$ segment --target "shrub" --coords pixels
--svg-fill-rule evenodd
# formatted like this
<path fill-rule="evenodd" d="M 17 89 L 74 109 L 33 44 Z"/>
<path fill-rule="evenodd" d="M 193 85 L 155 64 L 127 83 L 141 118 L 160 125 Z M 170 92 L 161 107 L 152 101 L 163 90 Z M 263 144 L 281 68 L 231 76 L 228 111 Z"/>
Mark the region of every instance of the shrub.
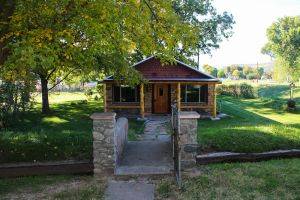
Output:
<path fill-rule="evenodd" d="M 219 94 L 224 95 L 237 97 L 250 98 L 254 98 L 256 97 L 254 88 L 251 85 L 244 83 L 240 84 L 236 84 L 226 85 L 220 85 L 218 86 L 216 91 L 218 95 Z"/>
<path fill-rule="evenodd" d="M 87 97 L 89 99 L 92 97 L 93 93 L 92 89 L 88 88 L 90 89 L 86 89 L 84 92 L 84 93 Z"/>
<path fill-rule="evenodd" d="M 99 93 L 100 97 L 103 97 L 103 92 L 104 94 L 103 88 L 103 84 L 97 84 L 96 89 L 97 92 Z"/>
<path fill-rule="evenodd" d="M 31 95 L 34 90 L 34 84 L 33 84 L 29 82 L 17 81 L 13 83 L 11 82 L 7 82 L 3 81 L 0 85 L 0 128 L 6 126 L 11 123 L 16 119 L 20 112 L 25 112 L 27 108 L 31 108 L 32 104 L 31 103 Z"/>

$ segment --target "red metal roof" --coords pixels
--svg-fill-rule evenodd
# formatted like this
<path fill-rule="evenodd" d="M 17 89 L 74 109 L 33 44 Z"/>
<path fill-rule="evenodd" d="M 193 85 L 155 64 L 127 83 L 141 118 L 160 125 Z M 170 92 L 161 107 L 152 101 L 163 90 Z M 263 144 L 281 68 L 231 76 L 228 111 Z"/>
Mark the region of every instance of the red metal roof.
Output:
<path fill-rule="evenodd" d="M 159 58 L 156 58 L 152 56 L 133 65 L 134 68 L 139 71 L 143 74 L 144 78 L 148 80 L 159 81 L 194 81 L 199 82 L 203 81 L 220 82 L 219 80 L 212 76 L 204 73 L 196 69 L 191 67 L 188 65 L 177 60 L 176 59 L 176 64 L 170 65 L 162 65 Z M 104 81 L 114 81 L 113 76 L 109 76 L 104 79 Z"/>
<path fill-rule="evenodd" d="M 152 58 L 146 60 L 143 62 L 139 63 L 134 66 L 136 69 L 142 73 L 145 79 L 155 79 L 160 78 L 158 79 L 169 78 L 185 78 L 183 79 L 192 78 L 201 78 L 209 79 L 213 78 L 195 69 L 191 69 L 191 68 L 183 64 L 177 62 L 177 64 L 171 65 L 165 65 L 163 66 L 160 62 L 159 58 L 150 57 Z"/>

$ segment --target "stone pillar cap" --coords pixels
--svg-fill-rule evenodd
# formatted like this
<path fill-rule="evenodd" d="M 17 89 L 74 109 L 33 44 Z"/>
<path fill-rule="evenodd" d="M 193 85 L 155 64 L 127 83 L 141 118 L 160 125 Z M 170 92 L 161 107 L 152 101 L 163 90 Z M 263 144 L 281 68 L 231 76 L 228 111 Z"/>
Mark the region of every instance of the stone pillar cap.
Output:
<path fill-rule="evenodd" d="M 110 112 L 106 112 L 104 113 L 95 113 L 90 116 L 90 118 L 95 120 L 96 119 L 111 119 L 115 118 L 116 114 L 117 113 Z"/>
<path fill-rule="evenodd" d="M 200 118 L 200 114 L 195 111 L 180 111 L 179 118 L 182 119 L 196 119 Z"/>

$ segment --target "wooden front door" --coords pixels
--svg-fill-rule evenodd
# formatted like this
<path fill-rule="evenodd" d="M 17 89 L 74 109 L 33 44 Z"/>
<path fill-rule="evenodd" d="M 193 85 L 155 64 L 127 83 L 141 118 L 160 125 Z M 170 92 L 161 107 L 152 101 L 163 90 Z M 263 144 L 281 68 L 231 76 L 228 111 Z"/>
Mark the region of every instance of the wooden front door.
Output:
<path fill-rule="evenodd" d="M 153 112 L 156 113 L 168 113 L 169 109 L 169 94 L 168 85 L 166 84 L 155 84 L 154 87 L 154 93 L 153 98 L 154 96 L 153 103 Z"/>

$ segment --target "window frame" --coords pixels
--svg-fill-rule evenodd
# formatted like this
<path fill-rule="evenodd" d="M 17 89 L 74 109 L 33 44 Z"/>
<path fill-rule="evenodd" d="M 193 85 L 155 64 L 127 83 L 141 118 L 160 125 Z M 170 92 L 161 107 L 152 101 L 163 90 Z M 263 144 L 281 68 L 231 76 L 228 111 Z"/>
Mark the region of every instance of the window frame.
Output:
<path fill-rule="evenodd" d="M 208 103 L 208 99 L 206 97 L 206 100 L 202 101 L 201 100 L 202 87 L 208 87 L 208 84 L 182 84 L 181 86 L 185 87 L 183 88 L 185 89 L 179 88 L 181 89 L 181 93 L 184 93 L 184 97 L 182 98 L 181 96 L 181 102 L 184 103 L 206 103 L 206 104 Z M 201 86 L 198 89 L 198 99 L 200 100 L 196 101 L 188 101 L 188 92 L 186 91 L 190 91 L 192 90 L 187 90 L 188 88 L 188 86 L 196 86 L 194 85 Z"/>
<path fill-rule="evenodd" d="M 115 103 L 120 103 L 124 104 L 129 103 L 139 103 L 140 101 L 139 95 L 139 90 L 138 86 L 137 86 L 133 88 L 127 85 L 114 85 L 116 84 L 112 85 L 112 102 Z M 127 88 L 134 89 L 134 101 L 123 101 L 121 100 L 125 98 L 122 98 L 122 97 L 122 88 Z M 116 101 L 115 98 L 116 87 L 118 87 L 118 91 L 117 91 L 119 94 L 119 101 Z"/>

